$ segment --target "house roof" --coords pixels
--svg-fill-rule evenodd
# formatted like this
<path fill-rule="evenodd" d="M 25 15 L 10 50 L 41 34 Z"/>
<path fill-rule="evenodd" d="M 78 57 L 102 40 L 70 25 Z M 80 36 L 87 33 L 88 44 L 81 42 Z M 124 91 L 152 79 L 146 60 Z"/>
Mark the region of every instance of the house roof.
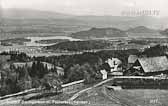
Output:
<path fill-rule="evenodd" d="M 130 55 L 128 58 L 128 63 L 131 64 L 135 63 L 138 58 L 138 56 L 134 55 Z"/>
<path fill-rule="evenodd" d="M 122 61 L 117 58 L 111 58 L 110 60 L 110 58 L 105 62 L 108 63 L 110 67 L 114 67 L 122 64 Z"/>
<path fill-rule="evenodd" d="M 168 60 L 166 56 L 159 56 L 161 57 L 157 57 L 143 58 L 139 58 L 138 60 L 142 67 L 144 71 L 144 72 L 148 73 L 149 72 L 155 72 L 164 71 L 168 70 Z"/>

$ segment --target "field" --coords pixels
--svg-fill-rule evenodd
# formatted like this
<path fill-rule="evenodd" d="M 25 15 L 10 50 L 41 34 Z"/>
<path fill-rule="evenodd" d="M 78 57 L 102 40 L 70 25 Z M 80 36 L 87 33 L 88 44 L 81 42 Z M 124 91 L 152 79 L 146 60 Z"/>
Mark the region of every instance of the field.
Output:
<path fill-rule="evenodd" d="M 107 83 L 101 86 L 91 87 L 91 89 L 85 90 L 86 91 L 82 93 L 76 98 L 72 101 L 68 101 L 75 93 L 76 92 L 70 93 L 66 93 L 50 97 L 42 98 L 43 99 L 32 100 L 24 102 L 25 101 L 20 102 L 19 97 L 17 98 L 12 98 L 5 100 L 1 100 L 0 102 L 0 106 L 75 106 L 73 105 L 78 106 L 167 106 L 168 102 L 168 90 L 150 89 L 130 89 L 114 90 L 110 89 L 105 86 Z M 8 103 L 14 103 L 13 105 L 11 104 L 5 104 L 5 102 Z M 15 105 L 15 102 L 19 102 L 17 103 Z M 81 90 L 83 89 L 79 89 L 79 91 Z M 72 104 L 70 104 L 68 103 L 72 103 Z M 75 104 L 73 104 L 73 103 L 77 103 Z"/>
<path fill-rule="evenodd" d="M 168 91 L 164 90 L 149 90 L 151 89 L 145 90 L 140 89 L 138 90 L 127 90 L 115 91 L 106 89 L 102 87 L 100 88 L 98 88 L 90 90 L 83 94 L 78 98 L 74 101 L 80 103 L 75 105 L 78 106 L 110 106 L 108 105 L 117 106 L 167 106 L 168 102 Z M 51 103 L 54 102 L 50 100 L 57 99 L 59 99 L 55 97 L 53 98 L 48 98 L 48 100 L 42 100 L 41 99 L 38 104 L 37 101 L 30 101 L 25 104 L 24 103 L 19 105 L 20 104 L 14 105 L 1 105 L 4 106 L 42 106 L 72 106 L 75 104 L 63 104 Z M 43 103 L 45 102 L 52 102 L 50 103 Z M 83 102 L 85 104 L 79 104 Z M 55 100 L 56 102 L 59 100 Z M 62 102 L 64 102 L 63 100 Z M 40 102 L 41 101 L 41 104 Z"/>
<path fill-rule="evenodd" d="M 87 92 L 77 99 L 78 100 L 83 101 L 87 101 L 91 104 L 87 104 L 83 106 L 96 106 L 94 105 L 101 106 L 107 106 L 111 105 L 116 106 L 166 106 L 168 104 L 167 100 L 168 96 L 168 91 L 166 90 L 153 90 L 149 89 L 143 90 L 144 89 L 132 90 L 124 90 L 116 91 L 110 90 L 102 87 L 100 88 L 93 89 Z"/>

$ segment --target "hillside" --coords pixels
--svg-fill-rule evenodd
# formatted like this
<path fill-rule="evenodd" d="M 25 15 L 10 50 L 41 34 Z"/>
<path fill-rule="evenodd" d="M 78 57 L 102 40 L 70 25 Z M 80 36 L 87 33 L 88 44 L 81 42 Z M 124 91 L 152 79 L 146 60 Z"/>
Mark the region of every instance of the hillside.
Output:
<path fill-rule="evenodd" d="M 128 29 L 127 32 L 128 36 L 131 37 L 138 37 L 153 38 L 158 37 L 159 38 L 163 36 L 160 32 L 161 31 L 153 29 L 143 26 L 136 26 L 138 27 Z"/>
<path fill-rule="evenodd" d="M 166 29 L 160 32 L 160 33 L 164 35 L 168 35 L 168 29 Z"/>
<path fill-rule="evenodd" d="M 89 25 L 100 27 L 113 27 L 121 29 L 126 30 L 132 27 L 143 26 L 147 26 L 155 29 L 166 28 L 168 24 L 167 20 L 168 18 L 168 17 L 160 18 L 149 16 L 139 16 L 135 17 L 125 16 L 78 16 L 77 19 L 79 19 L 83 21 Z"/>
<path fill-rule="evenodd" d="M 139 26 L 137 27 L 128 29 L 127 32 L 132 33 L 157 33 L 159 31 L 152 29 L 148 28 L 144 26 Z"/>
<path fill-rule="evenodd" d="M 126 37 L 127 36 L 125 32 L 119 29 L 115 28 L 91 28 L 90 30 L 77 32 L 78 33 L 72 33 L 72 37 L 77 38 L 88 39 L 93 38 L 97 38 L 112 37 Z"/>

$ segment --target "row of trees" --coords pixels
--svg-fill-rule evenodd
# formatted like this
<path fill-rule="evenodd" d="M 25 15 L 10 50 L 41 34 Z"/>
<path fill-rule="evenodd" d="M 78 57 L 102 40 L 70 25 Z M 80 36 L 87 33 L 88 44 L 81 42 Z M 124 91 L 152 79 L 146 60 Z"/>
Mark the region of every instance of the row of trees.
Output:
<path fill-rule="evenodd" d="M 30 57 L 25 53 L 17 51 L 11 51 L 7 52 L 4 52 L 0 53 L 0 55 L 10 55 L 11 57 L 10 61 L 19 62 L 26 62 L 31 60 L 31 57 Z"/>

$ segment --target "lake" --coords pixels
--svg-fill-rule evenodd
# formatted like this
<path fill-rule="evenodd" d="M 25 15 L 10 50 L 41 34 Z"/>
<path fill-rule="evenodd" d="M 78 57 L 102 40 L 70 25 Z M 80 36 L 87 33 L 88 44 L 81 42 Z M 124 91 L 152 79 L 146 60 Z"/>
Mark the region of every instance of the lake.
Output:
<path fill-rule="evenodd" d="M 45 40 L 59 39 L 66 39 L 70 41 L 81 41 L 81 39 L 78 39 L 66 36 L 53 36 L 49 37 L 24 37 L 27 39 L 31 39 L 31 42 L 25 42 L 25 45 L 28 46 L 48 46 L 56 44 L 57 43 L 44 44 L 36 43 L 36 41 Z"/>

